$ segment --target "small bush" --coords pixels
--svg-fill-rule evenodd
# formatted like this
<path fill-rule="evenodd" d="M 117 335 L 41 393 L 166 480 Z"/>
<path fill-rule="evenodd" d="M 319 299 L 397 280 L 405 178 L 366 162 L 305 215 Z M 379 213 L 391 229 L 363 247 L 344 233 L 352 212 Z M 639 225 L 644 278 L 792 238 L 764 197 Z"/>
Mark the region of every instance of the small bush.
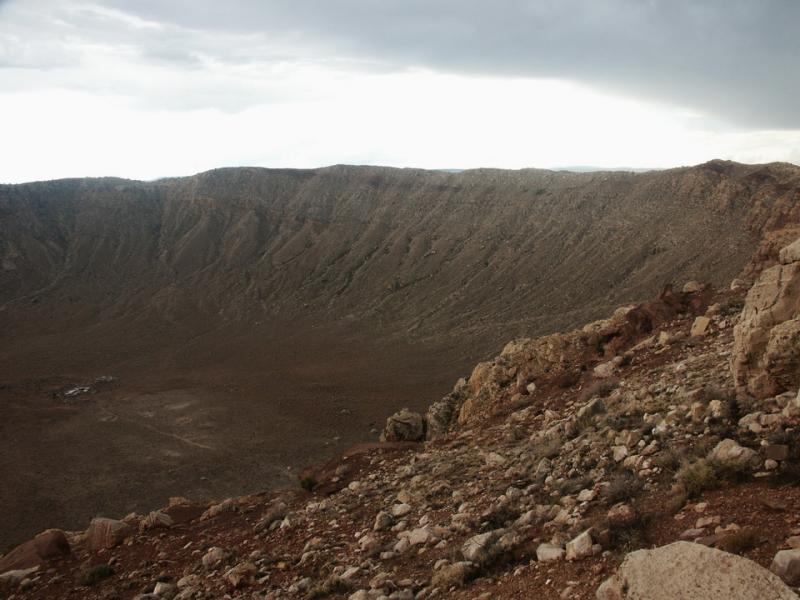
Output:
<path fill-rule="evenodd" d="M 651 462 L 655 466 L 663 470 L 673 472 L 677 471 L 681 465 L 683 458 L 682 452 L 672 447 L 671 446 L 654 457 Z"/>
<path fill-rule="evenodd" d="M 612 531 L 612 543 L 613 547 L 627 553 L 640 549 L 649 545 L 648 543 L 646 531 L 650 523 L 650 517 L 646 515 L 637 514 L 637 518 L 632 522 L 623 527 L 614 527 Z"/>
<path fill-rule="evenodd" d="M 739 482 L 749 478 L 751 470 L 749 465 L 730 461 L 710 461 L 709 463 L 714 472 L 717 480 L 722 481 L 728 481 Z"/>
<path fill-rule="evenodd" d="M 311 492 L 317 487 L 318 483 L 315 478 L 311 476 L 307 476 L 300 479 L 300 484 L 303 489 L 309 492 Z"/>
<path fill-rule="evenodd" d="M 699 495 L 702 491 L 715 487 L 718 483 L 717 475 L 713 466 L 706 460 L 701 458 L 693 462 L 685 462 L 678 472 L 677 477 L 678 481 L 682 484 L 689 498 L 693 498 Z"/>
<path fill-rule="evenodd" d="M 627 472 L 622 472 L 613 476 L 603 491 L 603 495 L 611 505 L 634 498 L 640 493 L 643 487 L 643 482 L 637 477 Z"/>
<path fill-rule="evenodd" d="M 90 587 L 111 576 L 115 573 L 112 567 L 106 564 L 100 564 L 90 568 L 82 573 L 79 578 L 80 585 Z"/>
<path fill-rule="evenodd" d="M 717 547 L 721 550 L 735 554 L 741 554 L 750 550 L 756 546 L 758 542 L 758 537 L 755 531 L 749 528 L 744 528 L 726 535 L 717 543 Z"/>

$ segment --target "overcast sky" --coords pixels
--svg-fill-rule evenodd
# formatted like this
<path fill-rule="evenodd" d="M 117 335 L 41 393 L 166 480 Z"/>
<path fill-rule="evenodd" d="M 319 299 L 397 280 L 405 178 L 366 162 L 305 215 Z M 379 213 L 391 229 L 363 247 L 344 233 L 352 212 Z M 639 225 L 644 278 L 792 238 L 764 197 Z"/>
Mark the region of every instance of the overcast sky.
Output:
<path fill-rule="evenodd" d="M 0 182 L 14 182 L 72 176 L 111 175 L 145 179 L 192 173 L 220 166 L 310 167 L 346 163 L 438 168 L 599 166 L 668 167 L 724 158 L 745 162 L 800 161 L 800 2 L 794 0 L 109 0 L 0 0 Z"/>

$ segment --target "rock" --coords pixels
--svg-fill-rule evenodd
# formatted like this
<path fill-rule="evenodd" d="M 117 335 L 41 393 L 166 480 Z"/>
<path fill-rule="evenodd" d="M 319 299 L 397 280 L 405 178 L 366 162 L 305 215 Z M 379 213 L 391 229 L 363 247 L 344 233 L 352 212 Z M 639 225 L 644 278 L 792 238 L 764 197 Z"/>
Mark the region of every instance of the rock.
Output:
<path fill-rule="evenodd" d="M 800 549 L 793 549 L 789 550 L 782 550 L 777 552 L 773 560 L 771 567 L 771 571 L 777 575 L 785 582 L 789 585 L 794 586 L 800 585 Z"/>
<path fill-rule="evenodd" d="M 800 536 L 796 535 L 792 536 L 791 536 L 785 541 L 786 545 L 793 549 L 800 549 Z"/>
<path fill-rule="evenodd" d="M 411 546 L 428 544 L 431 541 L 432 537 L 431 531 L 426 527 L 422 527 L 413 530 L 409 532 L 408 539 L 409 543 Z"/>
<path fill-rule="evenodd" d="M 613 376 L 616 370 L 616 365 L 611 361 L 607 361 L 609 362 L 602 363 L 595 366 L 593 370 L 593 373 L 595 377 L 603 379 L 608 378 Z"/>
<path fill-rule="evenodd" d="M 7 571 L 0 574 L 0 591 L 5 587 L 15 587 L 19 585 L 30 576 L 39 570 L 39 565 L 25 569 L 19 569 Z"/>
<path fill-rule="evenodd" d="M 152 529 L 163 528 L 170 528 L 174 523 L 173 519 L 167 514 L 161 511 L 152 511 L 148 516 L 143 518 L 140 522 L 139 527 L 140 532 L 144 532 Z"/>
<path fill-rule="evenodd" d="M 628 554 L 616 573 L 599 587 L 596 594 L 597 600 L 721 600 L 797 600 L 797 596 L 776 576 L 752 561 L 738 556 L 689 542 L 677 542 L 652 550 L 641 550 Z"/>
<path fill-rule="evenodd" d="M 794 262 L 800 261 L 800 238 L 799 238 L 779 251 L 779 262 L 785 266 Z"/>
<path fill-rule="evenodd" d="M 0 558 L 0 573 L 15 570 L 24 570 L 41 564 L 52 559 L 68 556 L 72 550 L 63 531 L 56 529 L 48 529 L 26 542 L 15 548 Z"/>
<path fill-rule="evenodd" d="M 202 565 L 207 570 L 212 570 L 218 567 L 226 558 L 227 554 L 224 549 L 217 547 L 212 547 L 206 552 L 202 558 Z"/>
<path fill-rule="evenodd" d="M 106 518 L 99 517 L 92 519 L 86 533 L 86 539 L 87 547 L 93 551 L 112 548 L 120 544 L 126 537 L 132 533 L 132 529 L 130 525 L 122 521 Z"/>
<path fill-rule="evenodd" d="M 422 415 L 404 408 L 388 418 L 381 439 L 384 441 L 421 441 L 425 439 L 425 423 Z"/>
<path fill-rule="evenodd" d="M 694 338 L 703 336 L 707 334 L 711 319 L 705 316 L 699 316 L 695 318 L 695 319 L 691 327 L 690 336 Z"/>
<path fill-rule="evenodd" d="M 620 462 L 624 460 L 628 455 L 628 450 L 626 446 L 611 446 L 613 460 L 616 462 Z"/>
<path fill-rule="evenodd" d="M 707 460 L 741 468 L 750 468 L 757 467 L 760 462 L 757 452 L 749 448 L 744 447 L 738 444 L 735 440 L 729 439 L 723 439 L 708 453 Z"/>
<path fill-rule="evenodd" d="M 435 573 L 431 581 L 432 587 L 437 587 L 445 591 L 452 587 L 460 587 L 471 577 L 475 570 L 474 564 L 468 562 L 462 561 L 451 564 L 445 566 Z"/>
<path fill-rule="evenodd" d="M 171 498 L 168 506 L 159 511 L 169 517 L 172 521 L 173 525 L 177 525 L 184 524 L 199 518 L 206 511 L 206 506 L 202 504 L 190 501 L 185 498 Z"/>
<path fill-rule="evenodd" d="M 585 531 L 570 541 L 566 545 L 566 560 L 578 560 L 590 556 L 593 552 L 593 542 L 590 529 Z"/>
<path fill-rule="evenodd" d="M 765 269 L 748 292 L 739 322 L 734 329 L 734 344 L 731 362 L 731 367 L 738 390 L 751 394 L 760 400 L 789 389 L 796 389 L 800 380 L 800 301 L 800 261 L 796 260 Z M 783 255 L 787 260 L 795 256 L 795 249 L 799 240 L 784 249 Z"/>
<path fill-rule="evenodd" d="M 697 293 L 705 290 L 707 286 L 704 283 L 692 280 L 685 283 L 682 289 L 682 293 Z"/>
<path fill-rule="evenodd" d="M 247 561 L 238 564 L 225 573 L 224 578 L 235 588 L 243 587 L 252 583 L 257 572 L 256 566 L 252 563 Z"/>
<path fill-rule="evenodd" d="M 620 503 L 611 507 L 607 513 L 607 519 L 611 527 L 628 527 L 635 523 L 637 519 L 637 514 L 635 509 L 630 504 L 624 503 Z"/>
<path fill-rule="evenodd" d="M 161 599 L 171 599 L 176 595 L 178 590 L 176 585 L 171 583 L 165 582 L 158 582 L 155 586 L 153 591 L 153 595 Z"/>
<path fill-rule="evenodd" d="M 606 412 L 606 408 L 604 402 L 599 398 L 595 398 L 578 410 L 577 414 L 578 418 L 595 416 Z"/>
<path fill-rule="evenodd" d="M 396 518 L 400 518 L 406 516 L 411 512 L 412 508 L 409 504 L 405 503 L 400 503 L 392 506 L 390 510 L 392 516 Z"/>
<path fill-rule="evenodd" d="M 393 523 L 393 519 L 391 515 L 384 511 L 380 511 L 376 516 L 373 527 L 373 531 L 383 531 L 391 527 Z"/>
<path fill-rule="evenodd" d="M 278 500 L 274 500 L 269 506 L 267 510 L 254 527 L 255 532 L 259 532 L 265 530 L 271 527 L 273 523 L 284 519 L 288 513 L 288 508 L 285 502 Z"/>
<path fill-rule="evenodd" d="M 537 561 L 542 562 L 549 562 L 563 559 L 566 551 L 560 546 L 548 543 L 543 543 L 538 546 L 536 551 Z"/>
<path fill-rule="evenodd" d="M 491 562 L 505 551 L 500 541 L 507 532 L 502 529 L 498 529 L 471 537 L 462 545 L 462 553 L 465 559 L 478 565 L 485 565 Z"/>

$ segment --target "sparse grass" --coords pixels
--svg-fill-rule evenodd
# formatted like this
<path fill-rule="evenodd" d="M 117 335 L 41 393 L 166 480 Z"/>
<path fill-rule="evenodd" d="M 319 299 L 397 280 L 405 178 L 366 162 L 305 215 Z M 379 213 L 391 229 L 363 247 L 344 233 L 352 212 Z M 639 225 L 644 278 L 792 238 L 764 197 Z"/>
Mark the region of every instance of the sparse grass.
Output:
<path fill-rule="evenodd" d="M 627 472 L 620 472 L 611 477 L 609 481 L 609 485 L 603 490 L 603 496 L 607 501 L 611 505 L 624 501 L 629 501 L 637 496 L 641 491 L 643 487 L 643 482 L 637 477 Z"/>
<path fill-rule="evenodd" d="M 89 587 L 95 585 L 101 581 L 115 574 L 113 568 L 107 564 L 100 564 L 95 566 L 94 566 L 81 573 L 79 580 L 80 585 Z"/>

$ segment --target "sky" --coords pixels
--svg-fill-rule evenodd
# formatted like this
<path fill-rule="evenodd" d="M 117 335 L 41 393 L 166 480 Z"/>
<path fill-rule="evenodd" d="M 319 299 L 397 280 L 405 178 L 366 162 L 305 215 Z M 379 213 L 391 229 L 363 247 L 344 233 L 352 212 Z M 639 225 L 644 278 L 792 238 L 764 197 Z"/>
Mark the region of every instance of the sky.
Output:
<path fill-rule="evenodd" d="M 667 168 L 720 158 L 752 163 L 779 161 L 800 163 L 800 5 L 797 0 L 153 0 L 0 0 L 0 182 L 10 183 L 54 178 L 109 175 L 140 179 L 185 175 L 223 166 L 314 167 L 344 163 L 429 168 L 555 168 L 582 165 L 610 168 Z"/>

